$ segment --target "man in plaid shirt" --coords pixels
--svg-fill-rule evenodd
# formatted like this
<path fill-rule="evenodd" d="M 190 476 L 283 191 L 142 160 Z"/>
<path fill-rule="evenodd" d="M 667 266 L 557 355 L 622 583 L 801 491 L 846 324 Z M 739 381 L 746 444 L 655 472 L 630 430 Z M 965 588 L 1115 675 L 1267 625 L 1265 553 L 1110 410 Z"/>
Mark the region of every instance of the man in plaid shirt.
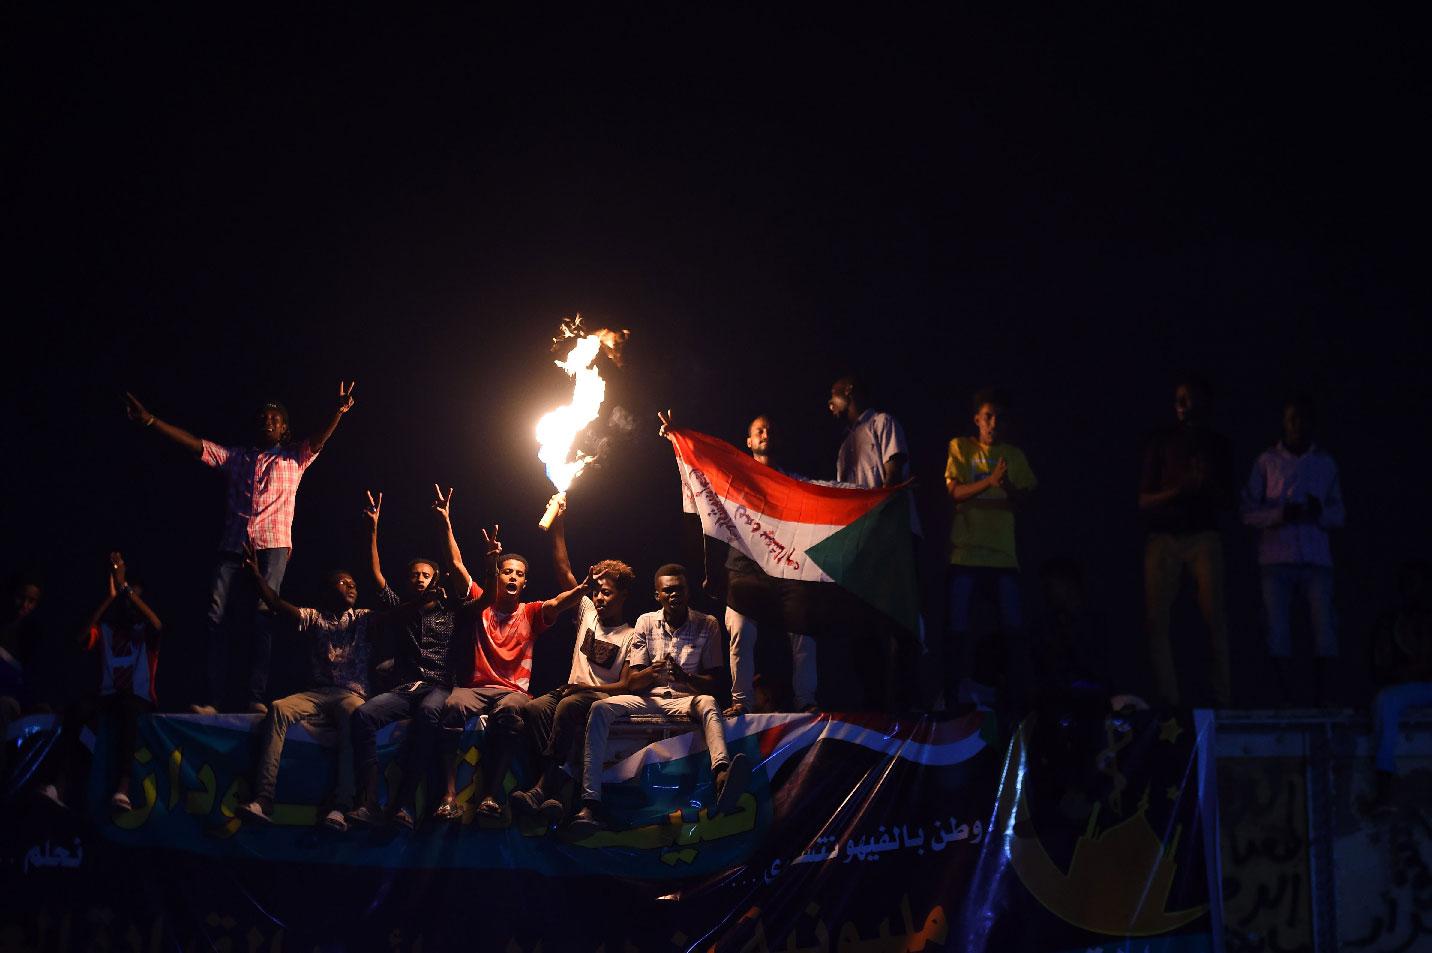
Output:
<path fill-rule="evenodd" d="M 337 408 L 322 432 L 303 441 L 292 441 L 287 410 L 280 402 L 266 402 L 256 414 L 256 430 L 252 447 L 224 447 L 196 436 L 151 414 L 133 394 L 126 393 L 128 417 L 193 452 L 204 464 L 223 471 L 227 483 L 226 518 L 207 616 L 208 649 L 207 682 L 203 699 L 190 710 L 200 714 L 215 714 L 223 700 L 228 664 L 228 643 L 220 631 L 230 602 L 254 605 L 249 674 L 245 700 L 248 711 L 265 715 L 271 642 L 266 610 L 242 575 L 245 544 L 252 544 L 261 574 L 271 589 L 279 593 L 292 547 L 291 531 L 296 495 L 302 477 L 354 403 L 353 384 L 340 382 Z"/>

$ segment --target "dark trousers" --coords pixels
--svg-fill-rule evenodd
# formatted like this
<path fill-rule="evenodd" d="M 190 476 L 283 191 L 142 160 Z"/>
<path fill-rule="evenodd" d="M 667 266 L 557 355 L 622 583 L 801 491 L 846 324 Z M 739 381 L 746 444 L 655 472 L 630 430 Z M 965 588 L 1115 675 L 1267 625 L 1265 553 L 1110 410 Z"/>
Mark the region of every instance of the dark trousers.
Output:
<path fill-rule="evenodd" d="M 579 773 L 585 749 L 587 719 L 592 705 L 606 695 L 598 692 L 578 691 L 559 697 L 550 693 L 530 699 L 523 708 L 523 718 L 534 749 L 542 758 L 559 765 L 571 762 Z"/>
<path fill-rule="evenodd" d="M 351 722 L 355 775 L 365 786 L 359 797 L 371 805 L 376 799 L 377 791 L 369 788 L 377 771 L 378 761 L 376 735 L 380 729 L 390 723 L 406 718 L 411 719 L 403 776 L 404 793 L 409 794 L 415 789 L 417 779 L 427 768 L 441 727 L 444 707 L 452 688 L 434 683 L 420 682 L 416 686 L 375 695 L 352 713 Z M 400 794 L 395 803 L 401 806 L 403 799 Z"/>
<path fill-rule="evenodd" d="M 66 782 L 73 765 L 74 754 L 80 747 L 80 736 L 85 724 L 97 719 L 113 719 L 115 730 L 111 767 L 108 776 L 113 784 L 130 772 L 137 741 L 137 724 L 139 715 L 153 712 L 156 707 L 148 700 L 126 691 L 82 699 L 69 706 L 63 714 L 61 736 L 57 742 L 57 754 L 51 776 L 54 781 Z"/>
<path fill-rule="evenodd" d="M 236 637 L 243 639 L 248 647 L 248 676 L 243 699 L 245 704 L 268 701 L 268 678 L 272 643 L 271 616 L 243 567 L 242 553 L 221 552 L 215 569 L 206 624 L 207 646 L 207 680 L 203 702 L 220 708 L 224 707 L 230 661 L 230 641 Z M 280 591 L 291 551 L 288 547 L 256 550 L 256 558 L 261 572 L 269 586 L 276 592 Z M 226 617 L 236 618 L 238 633 L 225 633 L 224 627 Z"/>

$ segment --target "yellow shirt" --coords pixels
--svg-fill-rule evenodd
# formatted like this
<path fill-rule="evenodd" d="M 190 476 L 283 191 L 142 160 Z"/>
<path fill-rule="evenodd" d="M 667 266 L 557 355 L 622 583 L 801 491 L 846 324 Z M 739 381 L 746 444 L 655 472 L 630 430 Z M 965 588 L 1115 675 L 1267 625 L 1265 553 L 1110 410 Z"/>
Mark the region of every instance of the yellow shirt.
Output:
<path fill-rule="evenodd" d="M 1015 513 L 1007 507 L 1008 494 L 1002 487 L 994 487 L 957 506 L 951 532 L 950 563 L 956 565 L 1018 569 L 1015 535 Z M 975 483 L 987 477 L 1002 457 L 1007 462 L 1007 480 L 1018 490 L 1031 490 L 1037 486 L 1037 481 L 1022 451 L 1012 445 L 1000 443 L 984 448 L 976 438 L 960 437 L 950 441 L 945 476 L 961 484 Z"/>

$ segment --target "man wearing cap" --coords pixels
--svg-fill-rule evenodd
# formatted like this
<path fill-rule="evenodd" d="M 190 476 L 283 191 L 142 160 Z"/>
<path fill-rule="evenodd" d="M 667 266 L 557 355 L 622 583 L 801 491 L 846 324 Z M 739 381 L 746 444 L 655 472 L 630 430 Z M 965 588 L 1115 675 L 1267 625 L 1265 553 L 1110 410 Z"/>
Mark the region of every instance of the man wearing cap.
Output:
<path fill-rule="evenodd" d="M 353 384 L 340 382 L 337 406 L 327 425 L 316 435 L 300 441 L 292 441 L 287 408 L 273 400 L 262 405 L 256 414 L 252 445 L 227 447 L 199 438 L 149 412 L 135 395 L 126 392 L 128 418 L 189 450 L 206 465 L 223 471 L 227 484 L 225 524 L 207 614 L 207 677 L 200 702 L 191 707 L 196 714 L 215 714 L 223 700 L 228 664 L 228 645 L 220 630 L 231 602 L 256 608 L 252 623 L 249 675 L 245 689 L 244 710 L 265 714 L 271 641 L 267 612 L 243 574 L 245 545 L 252 545 L 260 574 L 273 592 L 279 593 L 292 546 L 291 529 L 298 486 L 303 475 L 354 403 Z"/>

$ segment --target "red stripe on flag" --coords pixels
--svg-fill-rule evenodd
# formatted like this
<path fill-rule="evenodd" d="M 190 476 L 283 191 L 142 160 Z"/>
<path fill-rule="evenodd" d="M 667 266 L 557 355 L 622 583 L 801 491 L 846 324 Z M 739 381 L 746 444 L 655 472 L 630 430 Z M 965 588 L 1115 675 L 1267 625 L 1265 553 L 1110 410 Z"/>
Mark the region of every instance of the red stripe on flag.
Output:
<path fill-rule="evenodd" d="M 688 430 L 670 430 L 675 452 L 686 465 L 702 472 L 715 493 L 725 499 L 771 518 L 787 522 L 842 526 L 852 523 L 897 491 L 893 488 L 857 489 L 824 486 L 794 479 L 760 463 L 731 445 L 702 433 Z"/>

